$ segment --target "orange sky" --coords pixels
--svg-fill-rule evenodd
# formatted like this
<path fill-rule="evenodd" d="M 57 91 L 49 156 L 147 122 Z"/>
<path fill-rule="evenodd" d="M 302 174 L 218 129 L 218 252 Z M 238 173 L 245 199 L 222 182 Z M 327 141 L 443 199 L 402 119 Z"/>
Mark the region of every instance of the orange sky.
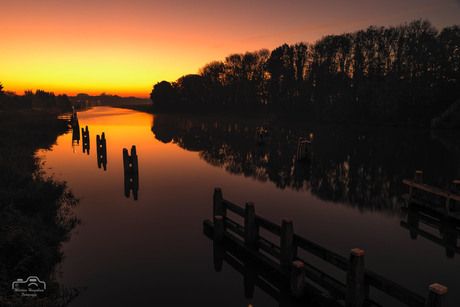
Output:
<path fill-rule="evenodd" d="M 225 1 L 197 0 L 193 1 L 179 0 L 164 1 L 148 0 L 114 0 L 110 1 L 86 0 L 73 1 L 63 0 L 3 0 L 0 9 L 0 81 L 6 90 L 22 93 L 27 89 L 40 89 L 73 95 L 80 93 L 99 94 L 103 92 L 125 96 L 148 97 L 154 83 L 164 80 L 174 81 L 182 75 L 197 72 L 200 67 L 213 60 L 223 60 L 228 54 L 268 48 L 272 49 L 284 43 L 313 42 L 324 35 L 353 31 L 372 25 L 394 25 L 420 18 L 428 18 L 438 29 L 460 23 L 460 0 L 397 0 L 375 1 L 367 0 L 331 1 L 287 0 L 283 1 L 265 0 L 239 0 Z"/>

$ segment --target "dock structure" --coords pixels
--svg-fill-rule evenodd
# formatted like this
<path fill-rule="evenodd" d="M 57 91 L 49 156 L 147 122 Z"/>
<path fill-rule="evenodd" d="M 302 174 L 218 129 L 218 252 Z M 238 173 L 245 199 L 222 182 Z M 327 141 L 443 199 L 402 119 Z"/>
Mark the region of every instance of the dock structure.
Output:
<path fill-rule="evenodd" d="M 280 284 L 288 287 L 291 295 L 299 300 L 310 300 L 314 297 L 320 297 L 329 300 L 328 306 L 349 306 L 358 307 L 372 305 L 379 305 L 368 296 L 370 287 L 376 289 L 408 306 L 441 307 L 447 306 L 447 288 L 435 283 L 429 286 L 428 293 L 426 298 L 409 290 L 398 284 L 366 268 L 364 264 L 364 251 L 358 248 L 350 249 L 350 253 L 348 258 L 339 255 L 307 239 L 295 234 L 292 219 L 288 218 L 283 219 L 281 225 L 273 223 L 255 214 L 255 207 L 253 203 L 246 203 L 244 208 L 223 199 L 221 188 L 216 188 L 213 197 L 213 219 L 203 221 L 204 232 L 214 241 L 216 271 L 222 267 L 222 259 L 226 260 L 225 251 L 222 257 L 222 250 L 219 246 L 233 245 L 241 254 L 267 268 L 267 272 L 275 279 L 276 283 L 269 281 L 271 285 Z M 297 256 L 300 250 L 315 256 L 343 272 L 344 282 L 337 279 L 320 270 Z M 278 242 L 273 242 L 259 235 L 261 228 L 280 238 Z M 228 210 L 244 219 L 244 226 L 238 223 L 227 216 Z M 267 286 L 254 276 L 250 279 L 254 281 L 262 288 Z M 245 289 L 245 293 L 251 293 L 251 288 Z"/>
<path fill-rule="evenodd" d="M 138 199 L 139 180 L 138 165 L 138 157 L 136 151 L 136 146 L 133 145 L 131 149 L 131 155 L 128 154 L 128 150 L 125 148 L 123 148 L 123 154 L 124 176 L 124 192 L 126 197 L 129 198 L 130 196 L 130 192 L 132 189 L 134 200 Z"/>
<path fill-rule="evenodd" d="M 82 140 L 82 144 L 83 152 L 84 154 L 86 150 L 87 155 L 89 155 L 90 145 L 90 140 L 88 126 L 86 126 L 86 130 L 83 128 L 81 128 Z"/>
<path fill-rule="evenodd" d="M 407 179 L 403 179 L 403 184 L 408 185 L 410 191 L 402 196 L 407 202 L 416 204 L 443 214 L 450 217 L 460 220 L 460 180 L 453 180 L 452 186 L 449 190 L 431 186 L 423 183 L 423 171 L 417 170 L 412 180 Z"/>
<path fill-rule="evenodd" d="M 104 171 L 106 171 L 107 161 L 107 151 L 105 133 L 103 132 L 101 136 L 97 135 L 96 139 L 97 153 L 97 160 L 98 168 L 101 168 L 101 164 L 103 167 Z"/>

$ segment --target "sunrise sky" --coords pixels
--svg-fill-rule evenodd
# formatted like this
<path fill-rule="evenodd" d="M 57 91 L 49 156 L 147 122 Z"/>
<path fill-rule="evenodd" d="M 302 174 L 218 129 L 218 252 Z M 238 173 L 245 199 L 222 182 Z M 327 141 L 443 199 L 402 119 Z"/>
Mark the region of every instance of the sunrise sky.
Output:
<path fill-rule="evenodd" d="M 70 1 L 66 0 L 2 0 L 0 7 L 0 80 L 5 90 L 14 91 L 21 95 L 27 89 L 40 89 L 73 95 L 78 93 L 99 94 L 103 92 L 125 96 L 149 97 L 153 84 L 162 80 L 173 81 L 185 74 L 196 73 L 200 67 L 213 60 L 223 60 L 227 55 L 266 48 L 272 49 L 284 43 L 313 42 L 325 35 L 354 31 L 372 25 L 384 26 L 395 25 L 421 18 L 428 18 L 438 29 L 460 23 L 460 0 L 389 0 L 383 1 L 361 0 L 325 0 L 321 1 L 295 0 L 274 1 L 270 0 L 238 0 L 226 1 L 196 0 L 192 1 L 180 0 L 161 1 L 151 0 L 113 0 L 109 1 L 87 0 Z"/>

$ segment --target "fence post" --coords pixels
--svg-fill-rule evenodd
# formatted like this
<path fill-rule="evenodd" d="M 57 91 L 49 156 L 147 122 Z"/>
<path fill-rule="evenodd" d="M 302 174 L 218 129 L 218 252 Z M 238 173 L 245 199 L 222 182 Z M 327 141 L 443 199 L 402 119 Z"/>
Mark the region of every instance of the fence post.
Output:
<path fill-rule="evenodd" d="M 252 248 L 256 248 L 257 244 L 257 239 L 259 235 L 259 228 L 257 224 L 256 226 L 255 219 L 255 208 L 253 203 L 252 202 L 248 202 L 245 206 L 244 227 L 244 241 L 246 246 Z"/>
<path fill-rule="evenodd" d="M 227 215 L 226 213 L 226 209 L 224 206 L 223 202 L 223 198 L 221 188 L 216 188 L 214 189 L 213 200 L 213 216 L 220 216 L 224 219 L 225 219 Z"/>
<path fill-rule="evenodd" d="M 347 289 L 346 298 L 346 306 L 360 307 L 363 306 L 365 301 L 368 296 L 368 285 L 365 284 L 364 275 L 365 271 L 364 260 L 364 251 L 355 247 L 354 249 L 351 249 L 347 271 L 347 281 L 346 285 Z"/>
<path fill-rule="evenodd" d="M 437 283 L 436 283 L 429 285 L 429 292 L 425 303 L 425 307 L 447 307 L 447 287 Z"/>
<path fill-rule="evenodd" d="M 305 291 L 305 280 L 304 263 L 301 261 L 297 260 L 292 262 L 291 273 L 291 283 L 290 285 L 291 293 L 294 297 L 298 298 L 302 297 Z"/>
<path fill-rule="evenodd" d="M 296 249 L 294 245 L 293 239 L 294 233 L 293 227 L 293 223 L 291 218 L 285 218 L 282 220 L 282 224 L 280 238 L 280 265 L 286 267 L 290 267 L 291 263 L 296 256 Z"/>

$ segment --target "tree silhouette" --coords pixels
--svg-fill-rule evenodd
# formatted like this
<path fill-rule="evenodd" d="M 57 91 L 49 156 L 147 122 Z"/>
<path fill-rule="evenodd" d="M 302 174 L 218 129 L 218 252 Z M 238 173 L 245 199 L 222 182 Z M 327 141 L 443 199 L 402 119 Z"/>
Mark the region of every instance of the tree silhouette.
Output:
<path fill-rule="evenodd" d="M 270 52 L 266 50 L 229 55 L 223 62 L 215 61 L 204 66 L 197 75 L 183 76 L 167 88 L 155 87 L 152 92 L 154 105 L 161 105 L 172 110 L 194 110 L 198 112 L 219 109 L 240 112 L 250 110 L 270 110 L 278 112 L 287 112 L 328 121 L 390 122 L 408 124 L 429 125 L 432 118 L 440 114 L 460 96 L 460 57 L 458 52 L 460 44 L 460 28 L 456 26 L 443 29 L 440 33 L 426 20 L 416 20 L 410 23 L 388 28 L 372 26 L 356 32 L 325 36 L 313 44 L 300 43 L 293 45 L 284 44 Z M 162 91 L 170 93 L 165 95 Z"/>

